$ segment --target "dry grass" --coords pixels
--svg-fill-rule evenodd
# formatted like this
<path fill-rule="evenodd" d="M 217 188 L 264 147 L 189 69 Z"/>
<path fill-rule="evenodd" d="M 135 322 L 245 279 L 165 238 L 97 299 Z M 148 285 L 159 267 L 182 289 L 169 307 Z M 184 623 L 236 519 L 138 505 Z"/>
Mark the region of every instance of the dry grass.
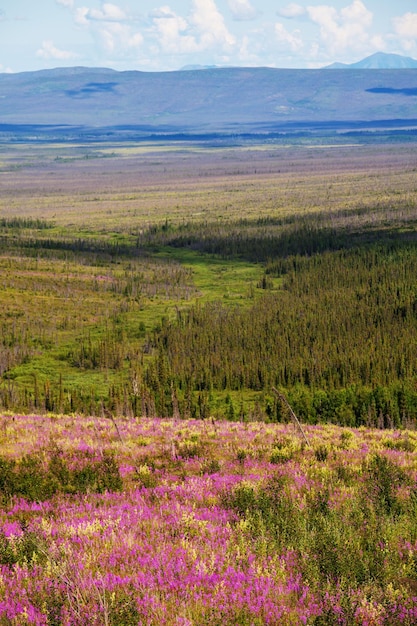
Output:
<path fill-rule="evenodd" d="M 255 146 L 238 148 L 211 148 L 201 149 L 179 146 L 132 145 L 121 148 L 112 146 L 86 147 L 40 146 L 3 148 L 0 158 L 0 168 L 3 172 L 0 205 L 0 216 L 39 217 L 53 220 L 57 226 L 70 230 L 129 231 L 167 220 L 172 222 L 248 218 L 332 210 L 348 211 L 359 204 L 415 203 L 417 192 L 415 181 L 417 158 L 413 145 L 380 146 L 322 146 L 318 149 L 313 147 Z"/>

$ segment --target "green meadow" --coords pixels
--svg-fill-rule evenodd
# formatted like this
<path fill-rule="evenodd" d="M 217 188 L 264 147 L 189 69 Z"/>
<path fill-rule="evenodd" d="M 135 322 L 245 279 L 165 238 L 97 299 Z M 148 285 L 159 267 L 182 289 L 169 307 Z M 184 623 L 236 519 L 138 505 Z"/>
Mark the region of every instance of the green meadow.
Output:
<path fill-rule="evenodd" d="M 129 416 L 226 417 L 230 419 L 284 421 L 288 417 L 271 388 L 280 388 L 302 419 L 311 423 L 331 421 L 350 426 L 410 427 L 417 420 L 417 256 L 415 232 L 417 216 L 416 156 L 413 144 L 323 145 L 245 144 L 233 147 L 184 144 L 3 144 L 0 150 L 0 398 L 1 409 L 28 413 L 36 411 L 101 415 L 105 412 Z"/>

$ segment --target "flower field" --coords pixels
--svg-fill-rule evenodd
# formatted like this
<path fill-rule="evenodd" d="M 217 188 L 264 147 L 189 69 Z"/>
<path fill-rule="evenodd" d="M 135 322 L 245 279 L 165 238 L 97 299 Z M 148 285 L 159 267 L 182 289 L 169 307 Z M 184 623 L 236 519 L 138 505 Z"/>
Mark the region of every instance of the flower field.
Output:
<path fill-rule="evenodd" d="M 341 428 L 328 425 L 305 427 L 310 446 L 304 445 L 291 425 L 158 419 L 84 418 L 73 416 L 0 416 L 0 625 L 171 625 L 184 626 L 336 625 L 411 625 L 417 623 L 417 436 L 416 432 Z"/>

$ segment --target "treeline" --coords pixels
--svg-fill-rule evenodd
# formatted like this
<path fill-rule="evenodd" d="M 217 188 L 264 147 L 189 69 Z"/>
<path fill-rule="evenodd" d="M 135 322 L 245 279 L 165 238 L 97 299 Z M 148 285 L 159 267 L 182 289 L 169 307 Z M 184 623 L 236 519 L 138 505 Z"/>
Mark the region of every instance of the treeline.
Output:
<path fill-rule="evenodd" d="M 19 229 L 17 230 L 28 229 L 43 230 L 53 228 L 53 223 L 49 221 L 38 218 L 33 218 L 27 217 L 23 218 L 15 217 L 4 217 L 0 219 L 0 229 Z"/>
<path fill-rule="evenodd" d="M 329 251 L 345 250 L 383 242 L 403 241 L 414 237 L 413 233 L 417 222 L 417 216 L 414 204 L 402 204 L 398 207 L 377 202 L 374 206 L 360 206 L 343 210 L 293 214 L 281 217 L 265 216 L 255 219 L 247 219 L 233 220 L 221 219 L 214 222 L 186 222 L 179 224 L 172 224 L 167 221 L 159 225 L 155 225 L 137 235 L 136 244 L 139 250 L 149 246 L 160 245 L 192 249 L 226 258 L 243 258 L 253 262 L 265 263 L 272 259 L 285 259 L 294 255 L 309 256 Z M 135 230 L 130 235 L 135 236 Z"/>
<path fill-rule="evenodd" d="M 14 249 L 23 252 L 28 255 L 37 256 L 51 256 L 60 252 L 62 258 L 68 253 L 80 254 L 91 253 L 114 259 L 121 256 L 126 257 L 132 257 L 139 256 L 141 252 L 136 245 L 123 242 L 92 238 L 72 237 L 46 237 L 32 236 L 31 231 L 25 236 L 20 236 L 18 240 L 11 239 L 10 234 L 6 231 L 0 232 L 0 251 L 9 252 Z"/>
<path fill-rule="evenodd" d="M 47 412 L 63 414 L 76 414 L 96 416 L 104 416 L 109 414 L 124 415 L 130 417 L 145 415 L 155 415 L 154 405 L 150 400 L 146 401 L 144 396 L 138 394 L 134 384 L 128 383 L 127 381 L 104 385 L 85 382 L 74 385 L 69 385 L 63 381 L 63 377 L 59 375 L 42 381 L 34 374 L 31 382 L 24 386 L 18 385 L 12 380 L 7 379 L 2 381 L 0 385 L 0 405 L 4 410 L 19 411 L 26 413 L 42 413 Z"/>
<path fill-rule="evenodd" d="M 230 308 L 218 302 L 194 307 L 186 312 L 179 312 L 175 323 L 166 322 L 153 339 L 160 358 L 146 371 L 145 381 L 158 398 L 169 396 L 161 394 L 161 384 L 178 389 L 186 395 L 192 392 L 239 391 L 246 389 L 261 391 L 277 386 L 289 390 L 304 389 L 304 401 L 296 400 L 297 407 L 306 419 L 347 421 L 353 424 L 382 421 L 385 425 L 392 420 L 398 424 L 407 414 L 416 416 L 414 384 L 417 374 L 417 287 L 414 279 L 417 274 L 417 247 L 413 244 L 393 243 L 389 245 L 380 244 L 310 256 L 297 256 L 269 264 L 266 271 L 282 278 L 282 288 L 275 292 L 267 292 L 248 309 Z M 363 397 L 355 389 L 372 391 Z"/>

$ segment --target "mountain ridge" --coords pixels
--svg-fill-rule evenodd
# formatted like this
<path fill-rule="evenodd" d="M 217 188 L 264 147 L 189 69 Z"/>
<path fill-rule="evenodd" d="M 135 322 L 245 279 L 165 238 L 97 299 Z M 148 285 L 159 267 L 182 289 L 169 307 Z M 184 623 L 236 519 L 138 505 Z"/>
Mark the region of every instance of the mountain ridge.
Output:
<path fill-rule="evenodd" d="M 279 131 L 300 126 L 304 128 L 327 125 L 341 125 L 345 128 L 396 121 L 398 125 L 414 125 L 417 117 L 417 73 L 409 69 L 332 69 L 297 70 L 254 67 L 190 69 L 180 71 L 160 72 L 117 71 L 112 69 L 77 66 L 70 68 L 44 70 L 14 74 L 0 74 L 0 126 L 26 125 L 95 128 L 137 127 L 148 133 L 239 133 L 248 132 L 265 133 Z"/>
<path fill-rule="evenodd" d="M 377 52 L 357 62 L 349 64 L 337 63 L 337 62 L 325 67 L 324 69 L 417 69 L 417 60 L 413 58 L 391 53 Z"/>

